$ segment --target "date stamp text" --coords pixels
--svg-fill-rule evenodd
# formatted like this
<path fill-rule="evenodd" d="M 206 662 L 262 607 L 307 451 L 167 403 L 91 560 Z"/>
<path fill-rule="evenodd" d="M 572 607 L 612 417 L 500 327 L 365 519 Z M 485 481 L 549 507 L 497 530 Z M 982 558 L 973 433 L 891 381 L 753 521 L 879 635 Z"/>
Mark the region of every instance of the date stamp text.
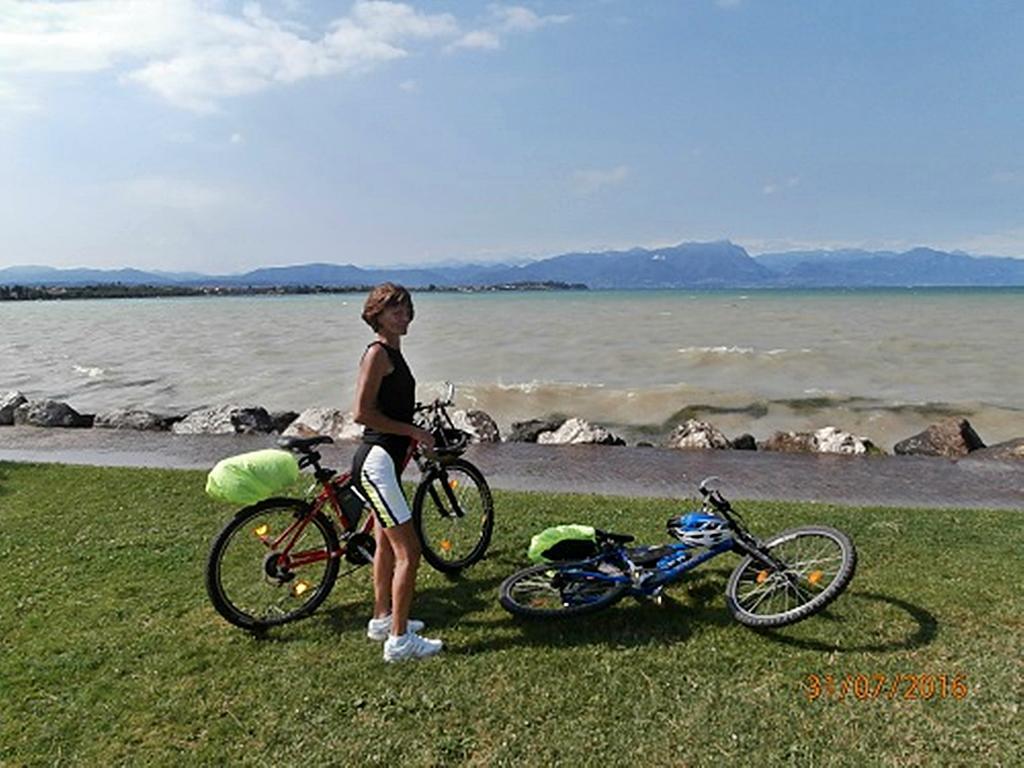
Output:
<path fill-rule="evenodd" d="M 805 676 L 802 682 L 802 691 L 808 701 L 830 701 L 923 700 L 948 699 L 963 700 L 969 695 L 968 675 L 962 674 L 900 673 L 892 675 L 881 673 L 869 674 L 859 673 L 855 674 L 810 674 Z"/>

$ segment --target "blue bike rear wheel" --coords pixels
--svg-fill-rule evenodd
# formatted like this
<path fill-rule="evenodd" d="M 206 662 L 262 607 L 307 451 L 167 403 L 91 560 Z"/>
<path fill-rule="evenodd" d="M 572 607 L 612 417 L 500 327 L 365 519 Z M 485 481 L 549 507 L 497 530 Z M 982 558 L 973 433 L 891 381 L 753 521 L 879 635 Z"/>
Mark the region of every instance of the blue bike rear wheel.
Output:
<path fill-rule="evenodd" d="M 589 614 L 606 608 L 621 600 L 628 590 L 628 578 L 620 568 L 609 563 L 587 562 L 568 562 L 536 565 L 519 571 L 506 579 L 501 585 L 499 595 L 500 604 L 512 614 L 528 618 L 560 618 Z"/>

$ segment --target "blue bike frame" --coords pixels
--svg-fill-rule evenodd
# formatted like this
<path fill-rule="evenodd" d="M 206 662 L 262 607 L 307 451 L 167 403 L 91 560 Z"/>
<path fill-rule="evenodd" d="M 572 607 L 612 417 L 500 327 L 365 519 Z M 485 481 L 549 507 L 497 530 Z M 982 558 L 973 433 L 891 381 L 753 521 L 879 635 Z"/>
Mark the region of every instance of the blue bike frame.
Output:
<path fill-rule="evenodd" d="M 594 557 L 576 564 L 552 564 L 569 577 L 587 581 L 602 581 L 627 585 L 631 596 L 649 598 L 657 595 L 667 586 L 677 580 L 685 573 L 723 553 L 734 551 L 734 541 L 731 537 L 708 549 L 699 548 L 683 543 L 674 543 L 659 547 L 639 548 L 648 550 L 669 549 L 652 565 L 637 565 L 631 557 L 627 548 L 622 545 L 607 549 Z M 606 574 L 596 568 L 602 563 L 610 563 L 626 571 L 620 575 Z M 594 570 L 579 566 L 594 565 Z"/>

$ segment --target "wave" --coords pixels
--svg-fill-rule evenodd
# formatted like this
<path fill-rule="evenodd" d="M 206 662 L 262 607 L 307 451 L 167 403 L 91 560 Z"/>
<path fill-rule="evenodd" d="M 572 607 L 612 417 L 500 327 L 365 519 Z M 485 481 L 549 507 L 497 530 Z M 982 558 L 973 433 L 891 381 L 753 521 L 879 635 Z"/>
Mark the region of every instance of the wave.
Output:
<path fill-rule="evenodd" d="M 947 417 L 967 418 L 990 443 L 1024 434 L 1024 409 L 979 402 L 911 402 L 879 399 L 841 393 L 813 391 L 798 397 L 762 397 L 753 393 L 708 391 L 684 384 L 645 388 L 625 388 L 577 383 L 533 381 L 515 384 L 462 384 L 456 390 L 457 407 L 483 410 L 494 417 L 504 435 L 513 422 L 536 418 L 565 418 L 575 415 L 606 427 L 627 439 L 660 442 L 678 425 L 690 419 L 710 422 L 730 436 L 746 433 L 763 440 L 777 431 L 813 431 L 829 425 L 865 436 L 885 448 Z"/>
<path fill-rule="evenodd" d="M 792 354 L 810 354 L 813 350 L 809 348 L 790 349 L 786 348 L 775 348 L 762 350 L 752 347 L 730 346 L 691 346 L 677 349 L 679 353 L 689 356 L 737 356 L 757 355 L 774 356 Z"/>
<path fill-rule="evenodd" d="M 85 376 L 89 378 L 96 378 L 102 376 L 106 373 L 105 369 L 95 366 L 81 366 L 76 364 L 72 367 L 74 372 Z"/>

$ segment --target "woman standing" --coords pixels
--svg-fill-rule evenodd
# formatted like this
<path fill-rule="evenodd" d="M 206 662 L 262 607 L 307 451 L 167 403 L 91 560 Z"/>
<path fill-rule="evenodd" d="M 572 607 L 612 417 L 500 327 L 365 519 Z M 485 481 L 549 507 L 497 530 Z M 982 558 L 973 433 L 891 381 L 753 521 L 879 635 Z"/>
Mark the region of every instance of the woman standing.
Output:
<path fill-rule="evenodd" d="M 365 426 L 361 444 L 354 457 L 353 476 L 370 502 L 376 517 L 376 551 L 373 563 L 375 602 L 373 617 L 368 623 L 367 636 L 374 640 L 384 640 L 383 659 L 388 662 L 433 656 L 442 649 L 442 641 L 419 636 L 425 624 L 409 617 L 420 555 L 420 544 L 411 524 L 411 513 L 400 483 L 401 470 L 412 438 L 429 450 L 435 442 L 429 432 L 412 425 L 415 403 L 415 380 L 401 353 L 401 337 L 405 335 L 414 315 L 411 297 L 406 288 L 390 283 L 384 283 L 374 288 L 366 299 L 362 317 L 376 333 L 376 340 L 369 345 L 360 362 L 354 411 L 355 421 Z"/>

